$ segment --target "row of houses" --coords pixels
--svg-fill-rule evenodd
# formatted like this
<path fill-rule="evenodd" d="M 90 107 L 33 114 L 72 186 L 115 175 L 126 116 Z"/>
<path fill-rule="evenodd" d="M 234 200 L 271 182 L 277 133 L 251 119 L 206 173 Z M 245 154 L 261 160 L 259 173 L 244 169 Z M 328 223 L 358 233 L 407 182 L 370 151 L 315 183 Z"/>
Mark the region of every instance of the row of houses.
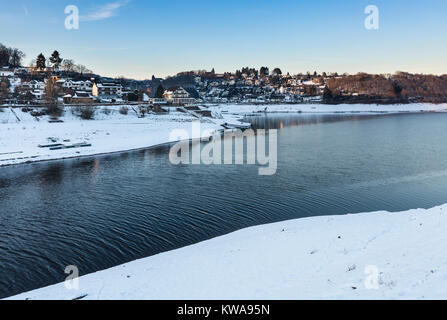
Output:
<path fill-rule="evenodd" d="M 73 101 L 82 101 L 82 102 L 106 99 L 113 100 L 113 99 L 117 100 L 122 97 L 124 90 L 120 84 L 112 83 L 97 83 L 90 80 L 80 81 L 74 81 L 70 79 L 56 79 L 56 85 L 59 89 L 60 95 L 64 102 L 69 103 Z M 11 91 L 15 91 L 16 86 L 22 95 L 31 95 L 36 103 L 44 99 L 48 79 L 42 80 L 34 80 L 15 83 L 15 84 Z"/>
<path fill-rule="evenodd" d="M 259 70 L 246 68 L 235 73 L 216 74 L 215 72 L 188 72 L 173 79 L 155 79 L 144 81 L 130 81 L 102 78 L 101 77 L 80 79 L 76 76 L 69 78 L 62 75 L 52 77 L 59 89 L 60 99 L 67 103 L 105 102 L 142 101 L 154 104 L 188 105 L 200 102 L 225 103 L 237 103 L 241 102 L 256 103 L 279 103 L 283 102 L 292 103 L 304 102 L 310 100 L 321 100 L 326 88 L 326 81 L 335 75 L 317 74 L 283 75 L 275 70 L 271 75 L 266 67 Z M 9 70 L 1 70 L 0 76 L 9 78 L 12 93 L 15 87 L 20 87 L 20 94 L 25 95 L 38 102 L 44 99 L 48 79 L 20 76 Z M 186 86 L 169 86 L 161 96 L 157 89 L 157 98 L 152 97 L 158 85 L 166 83 L 172 84 L 181 83 Z"/>
<path fill-rule="evenodd" d="M 293 75 L 287 74 L 283 75 L 279 69 L 270 74 L 268 67 L 259 70 L 248 68 L 243 68 L 243 70 L 234 73 L 216 74 L 212 76 L 202 76 L 201 73 L 194 73 L 194 77 L 195 87 L 204 102 L 219 103 L 296 103 L 322 101 L 326 86 L 327 80 L 338 75 L 334 74 L 328 75 L 324 73 L 320 75 L 315 72 L 314 74 L 301 74 Z"/>
<path fill-rule="evenodd" d="M 141 99 L 141 93 L 124 87 L 120 83 L 95 81 L 95 79 L 85 80 L 62 79 L 57 77 L 47 78 L 40 80 L 33 79 L 33 80 L 22 79 L 11 72 L 1 71 L 0 77 L 8 79 L 8 83 L 11 85 L 10 92 L 14 92 L 17 99 L 22 101 L 26 98 L 27 102 L 39 103 L 44 101 L 49 79 L 54 80 L 59 94 L 59 100 L 67 104 L 75 103 L 110 102 L 132 101 L 130 99 Z M 169 87 L 160 98 L 150 98 L 148 93 L 143 93 L 142 96 L 143 101 L 153 104 L 161 104 L 184 105 L 193 104 L 197 101 L 182 86 Z"/>

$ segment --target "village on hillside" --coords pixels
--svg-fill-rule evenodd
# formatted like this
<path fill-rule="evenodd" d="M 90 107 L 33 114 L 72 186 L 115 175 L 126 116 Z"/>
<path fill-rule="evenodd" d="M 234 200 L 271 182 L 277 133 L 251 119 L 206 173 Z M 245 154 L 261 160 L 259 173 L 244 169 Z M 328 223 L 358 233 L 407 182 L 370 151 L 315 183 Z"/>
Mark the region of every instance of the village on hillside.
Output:
<path fill-rule="evenodd" d="M 337 75 L 316 74 L 297 75 L 283 74 L 278 67 L 271 72 L 266 66 L 258 70 L 251 68 L 244 68 L 233 73 L 216 74 L 213 68 L 211 72 L 203 71 L 182 72 L 175 76 L 164 79 L 153 76 L 151 80 L 140 81 L 123 78 L 108 78 L 95 74 L 83 66 L 77 66 L 70 60 L 62 60 L 56 50 L 50 60 L 57 63 L 47 63 L 46 59 L 42 54 L 38 57 L 36 65 L 28 67 L 16 66 L 4 66 L 0 71 L 1 88 L 0 93 L 0 103 L 6 105 L 38 105 L 56 102 L 60 104 L 130 103 L 135 102 L 156 105 L 189 105 L 199 103 L 302 103 L 321 102 L 326 86 L 326 81 Z"/>
<path fill-rule="evenodd" d="M 348 103 L 374 103 L 383 104 L 421 102 L 429 102 L 438 103 L 447 102 L 447 76 L 417 75 L 400 72 L 393 75 L 373 75 L 361 73 L 355 75 L 311 72 L 295 74 L 283 73 L 279 67 L 270 71 L 269 67 L 254 68 L 246 67 L 234 72 L 216 73 L 214 69 L 210 71 L 203 70 L 183 72 L 165 79 L 153 77 L 149 80 L 135 80 L 122 77 L 112 78 L 99 75 L 69 59 L 63 59 L 57 50 L 47 59 L 42 53 L 27 67 L 21 66 L 25 55 L 20 50 L 0 45 L 0 106 L 39 106 L 51 104 L 66 105 L 74 105 L 140 103 L 162 108 L 168 105 L 192 105 L 200 103 L 223 104 L 278 104 L 323 103 L 331 104 Z"/>

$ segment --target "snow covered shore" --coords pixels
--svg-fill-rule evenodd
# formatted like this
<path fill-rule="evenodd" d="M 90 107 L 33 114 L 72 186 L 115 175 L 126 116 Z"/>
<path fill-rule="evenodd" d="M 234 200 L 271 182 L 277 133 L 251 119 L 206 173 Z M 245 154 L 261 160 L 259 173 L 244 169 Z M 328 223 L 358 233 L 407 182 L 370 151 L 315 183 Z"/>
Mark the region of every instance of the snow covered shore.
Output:
<path fill-rule="evenodd" d="M 294 104 L 260 105 L 231 104 L 210 106 L 211 109 L 215 111 L 231 114 L 242 114 L 261 113 L 265 112 L 270 113 L 395 113 L 418 112 L 447 112 L 447 104 L 437 104 L 415 103 L 414 104 L 396 105 L 377 105 L 373 104 L 369 105 L 361 104 L 342 104 L 338 105 L 316 104 Z"/>
<path fill-rule="evenodd" d="M 39 121 L 28 113 L 23 112 L 19 109 L 7 109 L 0 113 L 0 166 L 40 161 L 52 160 L 102 154 L 145 148 L 171 142 L 170 135 L 173 130 L 183 129 L 189 131 L 192 139 L 201 138 L 193 132 L 191 123 L 198 120 L 184 113 L 175 113 L 163 115 L 148 115 L 144 118 L 138 118 L 137 114 L 130 109 L 127 115 L 119 114 L 119 107 L 109 109 L 103 108 L 96 111 L 95 120 L 82 120 L 67 108 L 60 119 L 64 121 L 63 123 L 48 123 L 48 116 L 40 117 Z M 92 144 L 90 147 L 58 150 L 51 150 L 47 148 L 40 148 L 39 145 L 50 145 L 55 143 L 69 145 L 80 143 Z M 207 130 L 215 131 L 222 128 L 217 121 L 213 123 L 201 123 L 202 133 Z"/>
<path fill-rule="evenodd" d="M 72 291 L 65 288 L 64 283 L 12 297 L 16 299 L 108 299 L 447 299 L 447 205 L 427 210 L 414 210 L 398 213 L 380 212 L 354 215 L 317 217 L 290 221 L 250 228 L 195 245 L 126 264 L 80 278 L 79 290 Z"/>

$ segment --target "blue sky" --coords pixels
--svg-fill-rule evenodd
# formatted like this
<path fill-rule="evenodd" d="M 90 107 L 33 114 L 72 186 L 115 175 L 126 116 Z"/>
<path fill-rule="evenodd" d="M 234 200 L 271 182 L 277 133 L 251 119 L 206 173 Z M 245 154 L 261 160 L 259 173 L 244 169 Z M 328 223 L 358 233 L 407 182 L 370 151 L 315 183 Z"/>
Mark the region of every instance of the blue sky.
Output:
<path fill-rule="evenodd" d="M 21 48 L 27 55 L 26 64 L 41 52 L 48 56 L 55 49 L 59 50 L 63 58 L 71 58 L 98 73 L 110 76 L 125 76 L 140 79 L 174 74 L 180 71 L 215 68 L 217 72 L 233 71 L 244 66 L 258 67 L 263 66 L 278 67 L 291 73 L 311 71 L 388 73 L 399 70 L 413 72 L 447 74 L 446 49 L 447 15 L 447 0 L 345 0 L 341 1 L 331 0 L 228 0 L 224 1 L 208 0 L 169 1 L 137 0 L 0 0 L 0 42 L 6 45 Z M 64 10 L 67 5 L 75 5 L 79 8 L 81 17 L 79 30 L 65 30 L 64 23 L 66 17 Z M 363 26 L 366 16 L 364 12 L 366 5 L 376 5 L 380 11 L 380 30 L 368 30 Z"/>

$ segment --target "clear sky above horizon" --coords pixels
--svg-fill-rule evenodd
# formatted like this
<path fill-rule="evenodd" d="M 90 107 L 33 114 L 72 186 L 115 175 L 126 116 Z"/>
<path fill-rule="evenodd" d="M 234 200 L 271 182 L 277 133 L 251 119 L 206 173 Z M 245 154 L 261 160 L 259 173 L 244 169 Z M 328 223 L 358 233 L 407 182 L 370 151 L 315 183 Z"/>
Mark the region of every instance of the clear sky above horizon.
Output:
<path fill-rule="evenodd" d="M 364 72 L 379 73 L 392 73 L 396 71 L 442 74 L 447 74 L 446 52 L 447 48 L 447 0 L 345 0 L 341 1 L 329 0 L 235 0 L 217 1 L 191 0 L 187 1 L 119 0 L 0 0 L 0 42 L 7 46 L 18 47 L 27 54 L 26 65 L 41 52 L 48 57 L 56 48 L 64 58 L 70 58 L 103 75 L 112 76 L 124 76 L 139 79 L 176 74 L 181 71 L 215 68 L 216 72 L 233 71 L 245 66 L 256 67 L 267 66 L 271 68 L 279 67 L 285 72 L 295 73 L 308 71 L 350 73 Z M 77 5 L 81 16 L 79 30 L 67 30 L 64 25 L 66 17 L 64 10 L 67 5 Z M 367 30 L 363 24 L 367 15 L 364 11 L 368 5 L 376 5 L 380 11 L 380 30 Z"/>

